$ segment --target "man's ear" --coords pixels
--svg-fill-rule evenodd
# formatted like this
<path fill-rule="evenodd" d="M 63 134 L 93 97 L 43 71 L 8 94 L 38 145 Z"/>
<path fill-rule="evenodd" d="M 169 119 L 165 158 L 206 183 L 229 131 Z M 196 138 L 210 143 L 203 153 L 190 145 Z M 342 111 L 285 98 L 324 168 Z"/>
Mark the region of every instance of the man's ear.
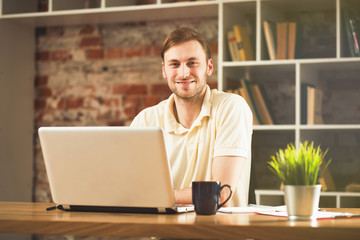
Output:
<path fill-rule="evenodd" d="M 214 68 L 214 64 L 212 59 L 211 58 L 208 60 L 207 75 L 210 76 L 211 76 L 213 72 Z"/>
<path fill-rule="evenodd" d="M 167 79 L 166 78 L 166 75 L 164 62 L 162 62 L 162 72 L 163 78 Z"/>

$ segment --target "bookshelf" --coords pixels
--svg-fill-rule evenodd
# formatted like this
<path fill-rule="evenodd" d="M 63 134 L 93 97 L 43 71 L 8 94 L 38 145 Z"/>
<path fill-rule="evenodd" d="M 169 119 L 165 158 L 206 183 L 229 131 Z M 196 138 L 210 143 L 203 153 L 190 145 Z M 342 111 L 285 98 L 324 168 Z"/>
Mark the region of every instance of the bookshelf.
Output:
<path fill-rule="evenodd" d="M 271 155 L 291 141 L 298 147 L 300 141 L 313 140 L 329 150 L 328 156 L 333 159 L 329 169 L 335 172 L 334 177 L 340 192 L 359 175 L 360 116 L 358 91 L 360 87 L 359 81 L 360 57 L 352 57 L 348 49 L 341 8 L 346 5 L 360 11 L 360 2 L 355 0 L 221 0 L 195 1 L 155 0 L 138 1 L 132 0 L 0 0 L 0 107 L 0 150 L 1 164 L 14 164 L 14 170 L 5 172 L 6 167 L 0 167 L 0 182 L 6 182 L 12 175 L 17 176 L 21 173 L 24 177 L 20 182 L 8 184 L 0 189 L 0 196 L 7 200 L 31 200 L 33 130 L 33 93 L 35 38 L 34 28 L 43 26 L 111 23 L 115 22 L 161 20 L 180 18 L 205 17 L 218 17 L 218 89 L 225 90 L 239 88 L 241 78 L 246 78 L 252 83 L 260 84 L 264 86 L 275 122 L 273 125 L 254 125 L 253 154 L 254 188 L 277 188 L 280 183 L 262 176 L 271 174 L 265 166 Z M 270 60 L 263 25 L 264 20 L 273 22 L 292 21 L 302 23 L 304 34 L 299 55 L 295 55 L 294 59 L 278 59 Z M 312 84 L 323 91 L 322 110 L 323 123 L 310 125 L 301 123 L 302 111 L 302 94 L 301 87 L 303 83 Z M 247 29 L 254 59 L 250 61 L 232 61 L 228 47 L 227 34 L 236 24 L 243 26 Z M 11 187 L 24 189 L 22 195 L 8 192 Z M 16 169 L 15 165 L 28 166 L 25 170 Z M 23 68 L 18 71 L 19 63 Z M 15 151 L 20 148 L 25 151 Z"/>

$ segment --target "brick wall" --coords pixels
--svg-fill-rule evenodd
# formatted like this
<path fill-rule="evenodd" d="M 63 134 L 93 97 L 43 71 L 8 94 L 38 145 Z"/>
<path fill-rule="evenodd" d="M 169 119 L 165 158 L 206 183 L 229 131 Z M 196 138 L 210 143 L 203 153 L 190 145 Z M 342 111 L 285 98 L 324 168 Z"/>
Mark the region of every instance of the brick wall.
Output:
<path fill-rule="evenodd" d="M 172 30 L 181 26 L 189 26 L 204 34 L 210 41 L 216 66 L 217 62 L 217 18 L 125 23 L 97 25 L 61 26 L 36 29 L 37 42 L 36 61 L 37 76 L 35 83 L 36 98 L 35 103 L 35 128 L 42 126 L 80 126 L 89 125 L 118 126 L 129 125 L 138 112 L 145 108 L 156 104 L 170 95 L 170 91 L 161 73 L 160 47 L 166 35 Z M 36 136 L 35 155 L 35 177 L 34 200 L 41 202 L 51 202 L 48 183 L 38 138 Z M 216 71 L 209 80 L 210 87 L 217 87 L 217 75 Z"/>

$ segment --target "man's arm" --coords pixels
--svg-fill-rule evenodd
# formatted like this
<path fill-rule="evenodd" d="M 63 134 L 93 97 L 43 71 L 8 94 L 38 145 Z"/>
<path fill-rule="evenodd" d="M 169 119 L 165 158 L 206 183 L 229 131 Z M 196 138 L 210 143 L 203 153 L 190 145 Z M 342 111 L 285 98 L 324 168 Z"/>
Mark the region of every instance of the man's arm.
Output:
<path fill-rule="evenodd" d="M 242 157 L 232 156 L 220 156 L 214 158 L 212 168 L 212 181 L 220 181 L 222 185 L 226 184 L 230 185 L 233 191 L 235 191 L 238 182 L 241 174 L 241 170 L 244 166 L 246 158 Z M 179 190 L 175 190 L 175 200 L 176 204 L 192 204 L 192 189 L 190 188 Z M 220 203 L 226 200 L 229 195 L 229 191 L 228 188 L 224 188 L 224 190 L 222 191 Z M 227 204 L 224 205 L 227 206 Z"/>
<path fill-rule="evenodd" d="M 174 190 L 175 199 L 175 203 L 178 204 L 192 204 L 192 188 L 187 188 L 179 190 Z"/>
<path fill-rule="evenodd" d="M 212 166 L 212 179 L 215 181 L 220 181 L 222 185 L 226 184 L 230 185 L 233 192 L 233 194 L 235 190 L 241 176 L 241 171 L 245 166 L 246 157 L 232 156 L 220 156 L 214 158 Z M 227 199 L 230 193 L 229 188 L 224 188 L 222 192 L 221 197 L 220 204 Z M 229 202 L 226 203 L 225 206 L 227 206 Z"/>

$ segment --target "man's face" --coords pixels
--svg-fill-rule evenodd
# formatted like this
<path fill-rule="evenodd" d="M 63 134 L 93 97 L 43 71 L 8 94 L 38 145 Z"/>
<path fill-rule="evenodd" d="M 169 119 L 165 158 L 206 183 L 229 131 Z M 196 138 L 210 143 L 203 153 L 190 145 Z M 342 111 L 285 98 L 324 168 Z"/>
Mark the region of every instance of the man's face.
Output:
<path fill-rule="evenodd" d="M 187 101 L 192 101 L 202 97 L 206 89 L 206 77 L 211 75 L 213 71 L 213 63 L 212 59 L 206 60 L 206 55 L 204 50 L 199 42 L 195 40 L 191 40 L 174 46 L 167 50 L 164 55 L 164 61 L 162 64 L 163 77 L 166 78 L 170 89 L 178 97 Z"/>

